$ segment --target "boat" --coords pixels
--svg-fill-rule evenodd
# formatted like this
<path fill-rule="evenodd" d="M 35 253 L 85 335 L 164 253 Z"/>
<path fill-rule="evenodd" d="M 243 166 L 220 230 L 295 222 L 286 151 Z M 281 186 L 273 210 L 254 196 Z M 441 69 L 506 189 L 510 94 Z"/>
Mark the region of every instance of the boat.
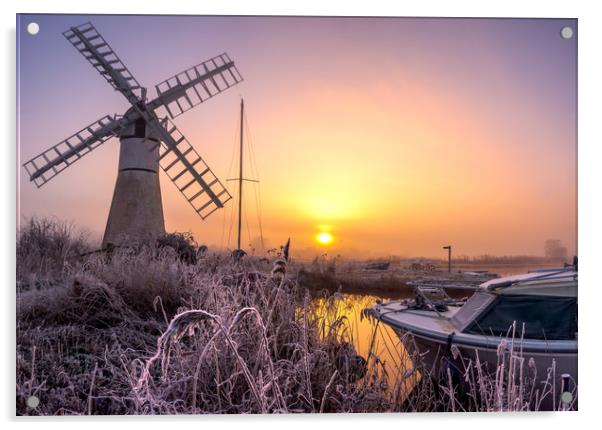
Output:
<path fill-rule="evenodd" d="M 371 270 L 386 271 L 388 270 L 390 266 L 390 262 L 372 262 L 374 263 L 369 263 L 364 266 L 364 270 Z"/>
<path fill-rule="evenodd" d="M 578 279 L 576 257 L 573 264 L 561 268 L 540 270 L 523 274 L 488 280 L 476 287 L 469 298 L 455 299 L 446 293 L 447 285 L 417 283 L 413 284 L 415 295 L 413 299 L 396 300 L 385 303 L 378 303 L 367 312 L 381 322 L 390 326 L 398 333 L 406 349 L 414 357 L 415 365 L 423 373 L 440 378 L 443 372 L 448 373 L 448 369 L 461 373 L 468 360 L 475 362 L 476 358 L 490 371 L 495 372 L 500 361 L 500 352 L 503 357 L 509 356 L 508 352 L 520 353 L 526 365 L 537 368 L 536 381 L 545 381 L 549 370 L 554 364 L 553 381 L 549 381 L 557 392 L 575 391 L 577 382 L 577 299 Z"/>

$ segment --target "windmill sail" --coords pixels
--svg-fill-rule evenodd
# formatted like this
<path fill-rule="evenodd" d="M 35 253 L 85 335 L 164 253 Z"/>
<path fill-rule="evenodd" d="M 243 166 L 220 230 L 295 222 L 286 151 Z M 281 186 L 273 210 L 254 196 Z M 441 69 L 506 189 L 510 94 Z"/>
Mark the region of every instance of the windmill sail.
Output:
<path fill-rule="evenodd" d="M 156 85 L 157 98 L 148 104 L 154 108 L 161 105 L 165 107 L 171 118 L 178 116 L 210 98 L 237 84 L 243 80 L 234 63 L 227 54 L 223 53 L 178 74 Z"/>
<path fill-rule="evenodd" d="M 57 144 L 23 164 L 30 176 L 30 180 L 34 182 L 38 188 L 43 185 L 59 173 L 113 136 L 123 126 L 122 122 L 108 115 L 82 129 L 73 135 Z"/>
<path fill-rule="evenodd" d="M 161 167 L 201 218 L 204 219 L 231 199 L 231 195 L 219 180 L 194 148 L 170 120 L 166 118 L 161 124 L 161 140 L 159 152 L 159 163 Z"/>
<path fill-rule="evenodd" d="M 120 91 L 130 102 L 134 104 L 144 98 L 145 89 L 140 85 L 110 46 L 91 23 L 89 22 L 76 27 L 72 27 L 63 34 L 67 39 L 90 63 L 107 81 L 113 88 Z"/>

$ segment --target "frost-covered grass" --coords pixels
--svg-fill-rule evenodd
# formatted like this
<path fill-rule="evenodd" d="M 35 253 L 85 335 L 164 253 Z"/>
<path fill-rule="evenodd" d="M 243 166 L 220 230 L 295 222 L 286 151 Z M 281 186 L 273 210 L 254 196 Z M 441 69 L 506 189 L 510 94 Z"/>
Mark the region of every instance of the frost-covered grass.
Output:
<path fill-rule="evenodd" d="M 298 286 L 296 270 L 278 254 L 268 260 L 249 257 L 234 263 L 228 255 L 209 252 L 195 253 L 196 265 L 181 256 L 182 241 L 171 238 L 162 242 L 113 251 L 111 255 L 96 253 L 80 256 L 90 250 L 84 239 L 59 223 L 46 220 L 31 220 L 20 233 L 17 244 L 17 320 L 16 395 L 17 415 L 94 414 L 145 414 L 369 412 L 462 410 L 457 394 L 460 387 L 435 384 L 406 364 L 391 376 L 377 354 L 369 353 L 367 367 L 353 348 L 353 331 L 348 327 L 349 321 L 338 316 L 343 300 L 336 294 L 322 300 L 319 309 L 307 291 Z M 492 390 L 490 397 L 496 399 L 504 384 L 497 375 L 486 375 L 473 381 L 476 391 Z M 506 406 L 486 400 L 487 404 L 466 404 L 472 410 L 501 410 Z M 27 408 L 27 398 L 36 395 L 40 405 L 34 409 Z M 408 398 L 407 387 L 417 385 Z M 374 337 L 382 334 L 375 324 Z"/>

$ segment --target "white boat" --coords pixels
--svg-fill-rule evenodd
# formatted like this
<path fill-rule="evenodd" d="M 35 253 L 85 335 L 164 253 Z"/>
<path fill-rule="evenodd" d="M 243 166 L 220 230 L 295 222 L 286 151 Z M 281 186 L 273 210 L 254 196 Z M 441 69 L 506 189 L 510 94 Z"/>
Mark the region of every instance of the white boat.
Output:
<path fill-rule="evenodd" d="M 370 311 L 372 315 L 398 332 L 407 350 L 418 358 L 415 364 L 421 371 L 437 376 L 441 371 L 455 365 L 456 370 L 469 359 L 475 360 L 477 352 L 480 362 L 485 364 L 489 370 L 495 370 L 499 362 L 499 351 L 507 350 L 520 351 L 526 365 L 532 357 L 537 370 L 537 381 L 544 381 L 550 367 L 555 363 L 555 386 L 557 392 L 569 390 L 574 391 L 577 379 L 577 291 L 578 287 L 577 264 L 559 269 L 550 269 L 490 280 L 477 287 L 473 295 L 467 300 L 454 300 L 445 291 L 446 285 L 414 284 L 415 298 L 376 304 Z"/>

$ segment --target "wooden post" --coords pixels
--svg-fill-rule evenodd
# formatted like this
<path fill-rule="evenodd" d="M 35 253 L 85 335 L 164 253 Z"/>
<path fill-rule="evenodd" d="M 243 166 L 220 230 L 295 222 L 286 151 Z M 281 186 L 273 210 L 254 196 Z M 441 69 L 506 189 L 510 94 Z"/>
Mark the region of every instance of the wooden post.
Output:
<path fill-rule="evenodd" d="M 443 249 L 447 249 L 448 251 L 448 272 L 451 273 L 451 254 L 452 246 L 450 245 L 446 246 L 444 246 Z"/>

